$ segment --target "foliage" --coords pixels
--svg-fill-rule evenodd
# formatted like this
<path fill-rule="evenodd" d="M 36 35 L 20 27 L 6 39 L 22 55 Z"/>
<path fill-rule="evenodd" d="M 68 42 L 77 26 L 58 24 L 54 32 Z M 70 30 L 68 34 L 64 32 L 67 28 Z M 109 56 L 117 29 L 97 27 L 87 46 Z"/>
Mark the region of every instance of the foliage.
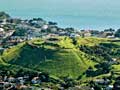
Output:
<path fill-rule="evenodd" d="M 68 75 L 68 76 L 72 78 L 76 78 L 83 79 L 85 76 L 90 77 L 94 77 L 103 74 L 109 73 L 110 70 L 111 72 L 111 65 L 108 63 L 113 60 L 112 59 L 112 58 L 119 57 L 119 52 L 120 46 L 119 42 L 113 42 L 109 40 L 105 39 L 91 38 L 75 38 L 74 40 L 68 37 L 58 37 L 54 38 L 46 40 L 37 39 L 26 42 L 28 43 L 24 43 L 18 44 L 18 45 L 4 51 L 1 57 L 1 61 L 5 63 L 23 67 L 24 68 L 26 68 L 42 72 L 46 72 L 57 77 L 63 77 Z"/>
<path fill-rule="evenodd" d="M 21 28 L 17 28 L 13 35 L 16 36 L 25 36 L 27 31 L 25 30 L 27 29 Z"/>
<path fill-rule="evenodd" d="M 9 15 L 4 12 L 0 12 L 0 19 L 6 19 L 10 17 Z"/>
<path fill-rule="evenodd" d="M 120 37 L 120 29 L 118 29 L 115 34 L 116 37 Z"/>

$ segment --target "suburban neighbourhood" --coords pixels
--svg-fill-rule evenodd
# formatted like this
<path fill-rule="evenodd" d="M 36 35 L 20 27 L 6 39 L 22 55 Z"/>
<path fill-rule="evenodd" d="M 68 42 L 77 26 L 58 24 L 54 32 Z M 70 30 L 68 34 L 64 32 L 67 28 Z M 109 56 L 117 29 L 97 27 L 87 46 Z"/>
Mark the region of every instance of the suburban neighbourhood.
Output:
<path fill-rule="evenodd" d="M 18 45 L 20 43 L 32 40 L 39 38 L 45 39 L 47 41 L 44 43 L 51 44 L 58 43 L 59 40 L 56 40 L 55 37 L 59 37 L 63 36 L 68 37 L 74 40 L 75 38 L 79 37 L 83 38 L 90 37 L 103 38 L 107 38 L 111 40 L 115 40 L 119 42 L 120 40 L 120 29 L 116 30 L 115 30 L 111 28 L 103 30 L 79 30 L 69 27 L 71 28 L 62 28 L 58 27 L 57 23 L 49 21 L 49 22 L 46 21 L 41 18 L 35 18 L 27 20 L 22 20 L 18 18 L 12 18 L 7 14 L 4 12 L 0 12 L 0 54 L 2 54 L 4 50 L 6 50 L 13 47 L 14 46 Z M 39 72 L 35 73 L 27 72 L 25 74 L 21 74 L 22 72 L 22 70 L 21 70 L 18 75 L 14 76 L 14 78 L 11 74 L 10 76 L 8 71 L 0 71 L 0 90 L 113 90 L 114 87 L 115 88 L 119 88 L 119 89 L 114 89 L 114 90 L 118 90 L 120 89 L 120 84 L 119 85 L 120 80 L 119 76 L 113 84 L 111 84 L 112 80 L 110 78 L 106 78 L 100 79 L 102 78 L 93 79 L 89 80 L 89 85 L 84 86 L 80 86 L 78 85 L 82 83 L 81 81 L 77 82 L 75 82 L 72 80 L 68 78 L 64 78 L 64 84 L 63 82 L 58 80 L 58 81 L 49 76 L 48 74 Z M 117 65 L 120 63 L 116 58 L 112 58 L 107 64 L 112 65 Z M 47 85 L 46 82 L 51 82 L 58 83 L 58 85 L 57 89 L 54 89 L 55 87 L 51 85 L 52 86 Z M 92 73 L 91 76 L 94 72 L 95 73 L 97 72 L 90 67 L 87 71 L 88 74 Z M 87 47 L 83 46 L 80 47 L 81 52 L 82 50 L 88 53 L 86 49 L 90 50 Z M 117 72 L 110 72 L 108 73 L 111 77 L 114 73 L 119 73 L 119 71 L 115 71 Z M 31 43 L 26 43 L 29 45 L 35 47 L 33 46 L 37 47 Z M 103 89 L 100 89 L 99 85 L 103 87 Z M 43 87 L 39 86 L 43 84 Z M 70 88 L 66 88 L 64 87 L 69 87 L 70 85 Z M 7 76 L 6 73 L 8 73 L 8 74 Z M 93 60 L 95 59 L 93 58 L 92 58 Z M 108 65 L 107 69 L 109 67 Z"/>
<path fill-rule="evenodd" d="M 77 37 L 94 37 L 103 38 L 118 39 L 120 36 L 119 32 L 120 32 L 119 28 L 117 31 L 111 28 L 110 29 L 100 30 L 79 30 L 69 27 L 71 28 L 62 28 L 58 27 L 56 22 L 48 22 L 40 18 L 35 18 L 28 20 L 23 20 L 15 18 L 15 19 L 10 17 L 8 14 L 8 17 L 4 12 L 0 12 L 1 15 L 5 15 L 4 14 L 7 16 L 5 16 L 2 18 L 0 18 L 0 44 L 1 48 L 12 46 L 18 43 L 23 42 L 27 40 L 30 40 L 36 38 L 45 38 L 57 36 L 67 36 L 72 38 Z"/>

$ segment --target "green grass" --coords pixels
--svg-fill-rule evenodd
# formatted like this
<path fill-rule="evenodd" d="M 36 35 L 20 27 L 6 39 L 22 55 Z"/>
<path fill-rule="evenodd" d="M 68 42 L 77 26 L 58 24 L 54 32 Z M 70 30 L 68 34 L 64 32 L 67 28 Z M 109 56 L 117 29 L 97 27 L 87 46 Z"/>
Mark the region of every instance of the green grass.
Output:
<path fill-rule="evenodd" d="M 9 62 L 11 60 L 16 59 L 14 58 L 19 57 L 19 54 L 22 48 L 25 44 L 26 43 L 22 43 L 18 45 L 13 47 L 14 48 L 8 49 L 7 49 L 4 51 L 2 56 L 1 57 L 5 62 Z"/>
<path fill-rule="evenodd" d="M 81 75 L 87 70 L 89 66 L 92 66 L 95 70 L 94 66 L 97 62 L 91 60 L 91 55 L 86 53 L 79 50 L 79 47 L 75 47 L 81 45 L 85 45 L 91 47 L 93 47 L 100 44 L 100 43 L 104 43 L 109 42 L 108 39 L 98 38 L 77 38 L 77 45 L 74 45 L 72 39 L 71 39 L 67 37 L 58 37 L 59 41 L 51 42 L 47 40 L 36 39 L 34 40 L 28 42 L 30 43 L 22 43 L 10 49 L 5 50 L 2 56 L 1 57 L 2 60 L 0 60 L 12 65 L 21 66 L 25 68 L 28 68 L 33 70 L 47 72 L 56 77 L 60 77 L 67 76 L 74 78 L 78 78 Z M 115 42 L 113 42 L 114 44 L 119 45 L 119 43 Z M 100 57 L 96 57 L 96 59 L 101 59 Z M 82 77 L 85 78 L 87 77 Z M 113 46 L 112 48 L 114 48 Z"/>
<path fill-rule="evenodd" d="M 113 66 L 113 71 L 120 71 L 120 65 L 113 65 L 112 68 Z"/>
<path fill-rule="evenodd" d="M 103 42 L 107 42 L 108 40 L 109 39 L 101 38 L 92 37 L 88 37 L 86 38 L 77 38 L 77 44 L 79 45 L 83 45 L 94 46 L 99 44 Z"/>
<path fill-rule="evenodd" d="M 41 70 L 46 71 L 52 74 L 61 77 L 59 76 L 64 76 L 77 77 L 83 73 L 84 72 L 85 72 L 89 65 L 90 64 L 86 62 L 87 60 L 86 61 L 82 60 L 84 58 L 80 58 L 77 53 L 76 51 L 72 50 L 65 50 L 67 51 L 62 50 L 58 52 L 55 53 L 57 54 L 54 54 L 54 58 L 50 60 L 47 60 L 39 65 L 38 68 Z"/>

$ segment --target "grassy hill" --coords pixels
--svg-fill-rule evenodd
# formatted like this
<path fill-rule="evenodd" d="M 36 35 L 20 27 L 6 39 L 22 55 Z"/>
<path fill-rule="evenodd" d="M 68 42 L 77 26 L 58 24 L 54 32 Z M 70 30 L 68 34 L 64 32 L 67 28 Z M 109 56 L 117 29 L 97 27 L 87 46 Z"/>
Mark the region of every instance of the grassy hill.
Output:
<path fill-rule="evenodd" d="M 90 66 L 94 68 L 94 66 L 102 60 L 106 60 L 108 57 L 107 58 L 103 55 L 107 55 L 107 51 L 111 51 L 111 53 L 116 53 L 116 52 L 118 53 L 114 55 L 109 53 L 109 55 L 107 56 L 114 57 L 118 54 L 119 54 L 118 50 L 120 50 L 120 46 L 119 42 L 112 42 L 106 39 L 92 38 L 76 38 L 76 43 L 74 44 L 72 39 L 71 39 L 67 37 L 56 37 L 58 38 L 43 39 L 45 40 L 40 39 L 36 39 L 31 41 L 25 42 L 11 48 L 4 51 L 3 55 L 1 56 L 1 60 L 10 65 L 23 66 L 21 67 L 27 68 L 38 71 L 46 72 L 50 73 L 50 74 L 58 77 L 69 76 L 75 78 L 77 78 L 85 72 Z M 84 45 L 84 50 L 79 47 L 81 47 L 83 48 Z M 112 47 L 110 47 L 108 46 L 112 45 Z M 98 53 L 96 55 L 96 52 L 100 52 Z M 103 49 L 106 48 L 106 51 Z M 102 55 L 103 50 L 104 52 Z M 114 47 L 113 45 L 114 43 Z M 97 47 L 97 51 L 96 49 Z"/>

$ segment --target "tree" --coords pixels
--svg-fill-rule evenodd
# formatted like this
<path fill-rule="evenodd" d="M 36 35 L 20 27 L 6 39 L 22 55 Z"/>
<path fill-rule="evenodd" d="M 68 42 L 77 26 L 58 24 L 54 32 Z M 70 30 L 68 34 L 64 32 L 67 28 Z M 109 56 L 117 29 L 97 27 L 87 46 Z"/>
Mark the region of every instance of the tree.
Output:
<path fill-rule="evenodd" d="M 10 17 L 7 13 L 3 12 L 0 12 L 0 19 L 6 19 Z"/>
<path fill-rule="evenodd" d="M 26 30 L 22 28 L 17 28 L 17 29 L 14 33 L 13 35 L 16 36 L 25 36 L 27 31 L 28 30 Z"/>
<path fill-rule="evenodd" d="M 94 76 L 94 71 L 92 67 L 90 66 L 86 72 L 86 75 L 87 77 Z"/>
<path fill-rule="evenodd" d="M 40 74 L 39 73 L 39 77 L 42 82 L 49 82 L 50 80 L 49 74 L 45 72 L 44 72 Z"/>
<path fill-rule="evenodd" d="M 58 25 L 56 24 L 58 23 L 54 22 L 49 21 L 48 24 L 51 25 Z"/>
<path fill-rule="evenodd" d="M 113 86 L 113 90 L 120 90 L 120 80 L 116 80 Z"/>
<path fill-rule="evenodd" d="M 70 33 L 74 33 L 75 31 L 75 29 L 73 28 L 65 28 L 65 32 L 66 31 Z"/>
<path fill-rule="evenodd" d="M 74 87 L 76 83 L 75 82 L 72 78 L 66 77 L 63 78 L 64 81 L 65 82 L 60 85 L 66 89 L 70 87 Z"/>
<path fill-rule="evenodd" d="M 19 19 L 9 19 L 6 21 L 12 23 L 16 24 L 20 24 L 21 22 L 21 20 Z"/>
<path fill-rule="evenodd" d="M 118 29 L 115 34 L 115 37 L 120 37 L 120 29 Z"/>
<path fill-rule="evenodd" d="M 114 32 L 115 30 L 111 28 L 103 30 L 106 32 Z"/>
<path fill-rule="evenodd" d="M 75 45 L 77 45 L 77 41 L 74 37 L 72 40 L 74 41 L 72 43 Z"/>
<path fill-rule="evenodd" d="M 103 72 L 100 73 L 109 73 L 111 69 L 111 65 L 107 62 L 103 62 L 94 66 L 99 69 L 99 70 Z"/>
<path fill-rule="evenodd" d="M 102 90 L 102 88 L 98 85 L 97 84 L 94 86 L 94 90 Z"/>

